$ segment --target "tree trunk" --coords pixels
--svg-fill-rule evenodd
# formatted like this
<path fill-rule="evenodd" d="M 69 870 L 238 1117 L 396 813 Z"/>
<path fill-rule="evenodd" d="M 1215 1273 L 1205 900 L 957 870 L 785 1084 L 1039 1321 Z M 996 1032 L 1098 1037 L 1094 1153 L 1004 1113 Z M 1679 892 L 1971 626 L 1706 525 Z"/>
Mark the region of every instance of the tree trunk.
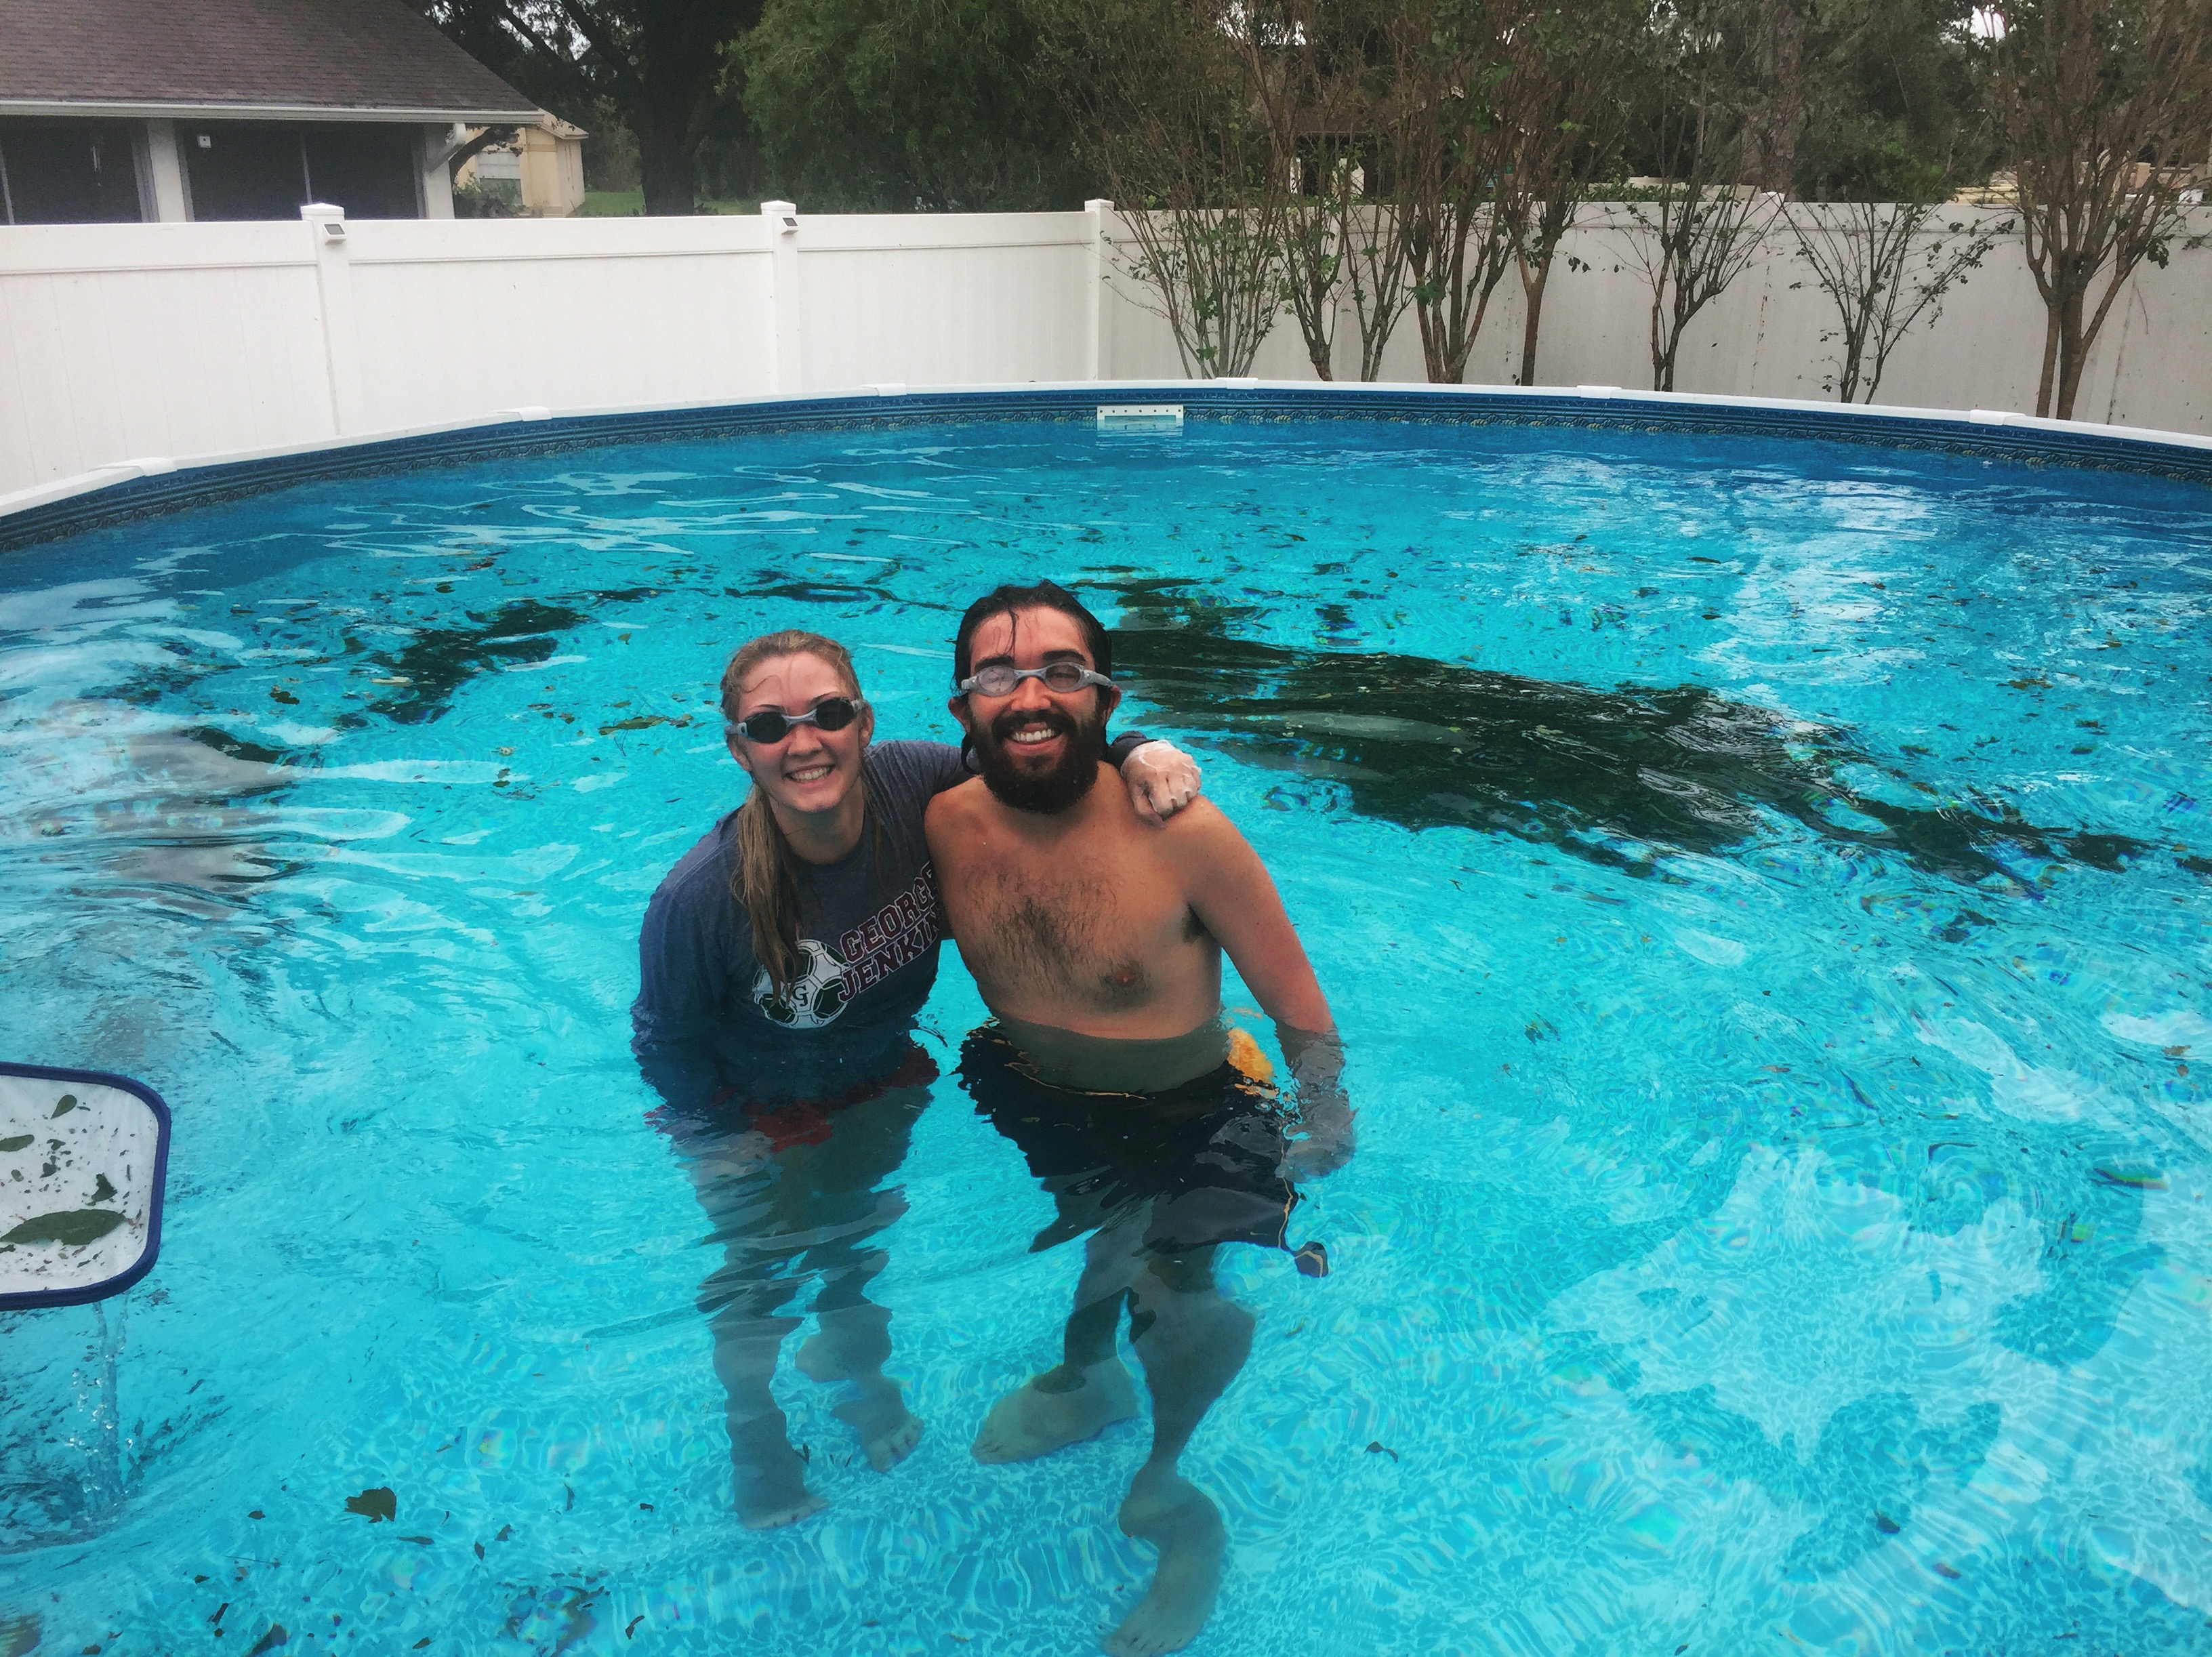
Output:
<path fill-rule="evenodd" d="M 2046 334 L 2035 411 L 2038 417 L 2047 417 L 2050 414 L 2056 369 L 2059 350 L 2060 327 L 2057 305 L 2052 304 L 2047 307 Z"/>
<path fill-rule="evenodd" d="M 1522 352 L 1518 383 L 1526 387 L 1534 383 L 1540 313 L 1553 257 L 1549 253 L 1532 270 L 1523 260 L 1522 274 L 1526 310 Z"/>
<path fill-rule="evenodd" d="M 664 106 L 652 111 L 637 126 L 645 213 L 653 215 L 690 215 L 697 213 L 697 139 L 686 110 L 672 110 Z"/>
<path fill-rule="evenodd" d="M 2055 416 L 2064 421 L 2072 418 L 2091 341 L 2083 335 L 2083 314 L 2086 295 L 2077 290 L 2065 293 L 2057 318 L 2060 343 L 2058 380 Z"/>
<path fill-rule="evenodd" d="M 1461 372 L 1455 372 L 1450 359 L 1450 330 L 1439 308 L 1416 300 L 1416 314 L 1423 344 L 1425 373 L 1430 384 L 1459 384 Z M 1459 371 L 1464 372 L 1462 358 Z"/>
<path fill-rule="evenodd" d="M 1670 390 L 1671 362 L 1663 352 L 1662 326 L 1662 291 L 1655 289 L 1651 306 L 1650 323 L 1650 343 L 1653 371 L 1653 390 L 1659 391 Z"/>

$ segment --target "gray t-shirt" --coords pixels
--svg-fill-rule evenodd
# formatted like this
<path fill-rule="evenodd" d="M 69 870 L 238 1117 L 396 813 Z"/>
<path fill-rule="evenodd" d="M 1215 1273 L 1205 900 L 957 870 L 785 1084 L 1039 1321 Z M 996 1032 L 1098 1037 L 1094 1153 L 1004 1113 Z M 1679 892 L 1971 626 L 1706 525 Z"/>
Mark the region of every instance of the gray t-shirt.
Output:
<path fill-rule="evenodd" d="M 739 859 L 733 810 L 673 867 L 651 898 L 640 938 L 641 991 L 632 1008 L 633 1049 L 647 1079 L 671 1104 L 700 1106 L 725 1093 L 761 1101 L 828 1097 L 880 1078 L 905 1055 L 907 1029 L 934 985 L 941 934 L 937 893 L 923 831 L 928 800 L 967 776 L 957 749 L 928 742 L 894 741 L 872 745 L 863 765 L 876 807 L 875 823 L 849 855 L 833 865 L 799 865 L 800 974 L 784 996 L 776 996 L 753 950 L 750 922 L 735 888 Z"/>

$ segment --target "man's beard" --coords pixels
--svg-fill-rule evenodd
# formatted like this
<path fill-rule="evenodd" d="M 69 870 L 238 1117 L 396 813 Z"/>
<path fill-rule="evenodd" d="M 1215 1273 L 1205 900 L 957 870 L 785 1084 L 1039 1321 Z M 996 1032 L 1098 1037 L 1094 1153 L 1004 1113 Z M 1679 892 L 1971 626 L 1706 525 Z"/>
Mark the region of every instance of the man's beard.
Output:
<path fill-rule="evenodd" d="M 1055 707 L 1039 711 L 1005 712 L 987 731 L 975 733 L 971 741 L 983 780 L 997 799 L 1011 808 L 1042 815 L 1059 815 L 1082 799 L 1097 781 L 1105 750 L 1103 719 L 1079 722 Z M 1040 721 L 1066 739 L 1060 761 L 1047 771 L 1031 772 L 1018 768 L 1012 755 L 1012 731 Z"/>

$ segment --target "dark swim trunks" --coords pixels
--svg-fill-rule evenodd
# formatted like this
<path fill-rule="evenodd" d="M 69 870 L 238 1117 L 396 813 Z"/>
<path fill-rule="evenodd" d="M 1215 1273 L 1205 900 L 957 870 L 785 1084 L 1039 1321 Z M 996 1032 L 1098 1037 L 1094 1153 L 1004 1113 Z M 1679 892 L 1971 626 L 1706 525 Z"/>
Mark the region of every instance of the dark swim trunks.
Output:
<path fill-rule="evenodd" d="M 1143 1205 L 1144 1246 L 1160 1253 L 1181 1253 L 1229 1241 L 1282 1248 L 1290 1211 L 1299 1196 L 1280 1170 L 1287 1147 L 1274 1091 L 1226 1062 L 1158 1091 L 1094 1092 L 1042 1080 L 1036 1060 L 1010 1038 L 1003 1023 L 972 1031 L 963 1047 L 958 1076 L 981 1113 L 1023 1151 L 1031 1172 L 1056 1197 L 1079 1199 L 1098 1212 L 1093 1225 L 1130 1217 Z M 1032 1249 L 1049 1247 L 1073 1233 L 1055 1225 L 1039 1236 Z M 1104 1046 L 1164 1047 L 1164 1043 L 1100 1044 Z"/>

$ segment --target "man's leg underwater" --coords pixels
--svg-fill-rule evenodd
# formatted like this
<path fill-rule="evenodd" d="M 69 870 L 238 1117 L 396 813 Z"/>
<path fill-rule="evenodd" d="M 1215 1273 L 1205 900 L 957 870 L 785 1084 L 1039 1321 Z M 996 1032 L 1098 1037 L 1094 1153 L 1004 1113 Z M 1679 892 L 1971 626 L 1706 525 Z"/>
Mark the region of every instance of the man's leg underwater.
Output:
<path fill-rule="evenodd" d="M 1004 1397 L 994 1406 L 971 1448 L 978 1461 L 997 1463 L 1030 1460 L 1093 1437 L 1108 1425 L 1138 1413 L 1133 1384 L 1115 1349 L 1123 1300 L 1141 1265 L 1142 1209 L 1098 1229 L 1086 1241 L 1085 1266 L 1063 1333 L 1063 1362 Z M 1062 1221 L 1068 1221 L 1072 1199 L 1060 1197 Z"/>
<path fill-rule="evenodd" d="M 1212 1610 L 1222 1573 L 1226 1537 L 1217 1506 L 1177 1471 L 1180 1456 L 1206 1412 L 1241 1369 L 1249 1352 L 1255 1321 L 1250 1314 L 1219 1296 L 1212 1272 L 1213 1250 L 1210 1246 L 1180 1255 L 1152 1257 L 1129 1290 L 1132 1333 L 1153 1400 L 1154 1435 L 1152 1453 L 1135 1477 L 1118 1517 L 1123 1533 L 1156 1545 L 1160 1560 L 1147 1595 L 1103 1643 L 1115 1657 L 1153 1657 L 1182 1648 L 1195 1637 Z"/>

